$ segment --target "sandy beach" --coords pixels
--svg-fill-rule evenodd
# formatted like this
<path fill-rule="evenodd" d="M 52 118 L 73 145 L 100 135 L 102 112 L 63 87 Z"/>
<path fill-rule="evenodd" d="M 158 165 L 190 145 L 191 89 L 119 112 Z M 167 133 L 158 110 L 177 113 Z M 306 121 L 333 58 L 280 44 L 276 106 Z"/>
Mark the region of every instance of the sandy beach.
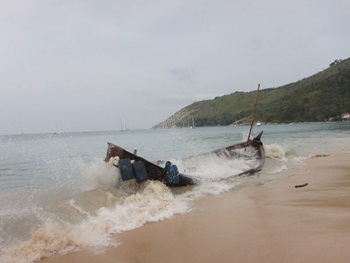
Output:
<path fill-rule="evenodd" d="M 221 195 L 202 198 L 193 202 L 192 211 L 186 214 L 176 216 L 169 220 L 147 224 L 140 228 L 117 235 L 118 246 L 106 249 L 100 253 L 86 249 L 60 256 L 53 257 L 40 261 L 45 263 L 112 262 L 147 262 L 152 263 L 163 262 L 200 262 L 204 263 L 223 262 L 349 262 L 350 230 L 350 152 L 328 156 L 320 156 L 307 160 L 301 170 L 284 178 L 263 184 L 243 188 Z M 307 186 L 296 188 L 296 185 L 306 184 Z"/>

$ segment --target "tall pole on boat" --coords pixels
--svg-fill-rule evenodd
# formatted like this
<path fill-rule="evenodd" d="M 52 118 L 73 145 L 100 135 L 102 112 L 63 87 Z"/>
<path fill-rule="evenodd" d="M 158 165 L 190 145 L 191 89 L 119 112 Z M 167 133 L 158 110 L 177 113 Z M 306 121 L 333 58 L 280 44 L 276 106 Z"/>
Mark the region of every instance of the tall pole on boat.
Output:
<path fill-rule="evenodd" d="M 251 137 L 252 130 L 254 123 L 255 112 L 258 99 L 259 92 L 260 88 L 260 84 L 258 84 L 258 86 L 257 90 L 254 104 L 253 109 L 251 120 L 251 124 L 247 140 L 245 147 L 245 151 L 249 143 L 250 135 Z"/>

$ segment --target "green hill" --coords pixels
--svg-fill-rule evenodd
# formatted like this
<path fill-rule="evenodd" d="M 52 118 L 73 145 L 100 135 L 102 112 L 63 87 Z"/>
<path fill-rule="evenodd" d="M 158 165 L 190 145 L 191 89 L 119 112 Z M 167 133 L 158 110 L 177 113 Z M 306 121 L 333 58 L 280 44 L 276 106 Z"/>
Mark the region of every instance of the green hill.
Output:
<path fill-rule="evenodd" d="M 276 88 L 271 88 L 260 90 L 255 119 L 263 122 L 276 123 L 327 121 L 331 118 L 335 118 L 341 114 L 350 110 L 350 58 L 343 60 L 337 60 L 330 64 L 328 68 L 312 76 L 287 85 Z M 250 92 L 236 92 L 209 100 L 195 102 L 190 105 L 185 107 L 161 123 L 158 124 L 152 128 L 184 127 L 192 123 L 191 119 L 194 118 L 196 127 L 205 126 L 229 125 L 235 123 L 248 123 L 251 115 L 256 93 L 256 91 Z"/>

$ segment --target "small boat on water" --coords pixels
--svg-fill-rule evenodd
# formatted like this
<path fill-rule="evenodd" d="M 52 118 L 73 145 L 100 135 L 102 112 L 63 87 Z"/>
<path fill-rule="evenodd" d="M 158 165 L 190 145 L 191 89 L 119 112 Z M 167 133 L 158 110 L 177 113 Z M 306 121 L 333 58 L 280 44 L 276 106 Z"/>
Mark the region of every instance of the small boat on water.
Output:
<path fill-rule="evenodd" d="M 140 183 L 147 180 L 157 180 L 162 182 L 168 186 L 185 186 L 198 184 L 199 180 L 198 177 L 184 174 L 179 172 L 176 166 L 168 161 L 166 162 L 164 167 L 143 158 L 134 153 L 129 152 L 121 147 L 111 143 L 108 143 L 107 153 L 106 155 L 105 162 L 111 162 L 111 158 L 117 160 L 117 164 L 113 164 L 120 169 L 122 180 L 128 180 L 134 178 Z M 265 154 L 263 144 L 261 140 L 262 132 L 259 135 L 252 139 L 220 149 L 210 152 L 184 158 L 183 160 L 189 160 L 193 158 L 199 158 L 210 155 L 212 154 L 224 159 L 231 160 L 240 158 L 243 159 L 256 160 L 256 165 L 244 171 L 232 175 L 228 178 L 245 175 L 251 175 L 261 170 L 264 164 L 265 158 Z M 245 150 L 249 148 L 249 152 Z"/>

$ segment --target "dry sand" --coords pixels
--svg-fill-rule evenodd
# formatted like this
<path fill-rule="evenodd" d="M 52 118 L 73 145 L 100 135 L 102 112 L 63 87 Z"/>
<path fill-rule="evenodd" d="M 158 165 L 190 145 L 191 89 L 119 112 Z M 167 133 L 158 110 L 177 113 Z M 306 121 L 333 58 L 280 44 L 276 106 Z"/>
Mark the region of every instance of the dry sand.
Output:
<path fill-rule="evenodd" d="M 70 253 L 66 255 L 53 257 L 42 261 L 46 263 L 115 262 L 140 262 L 144 263 L 197 262 L 207 263 L 220 262 L 350 262 L 349 248 L 350 244 L 350 152 L 326 157 L 322 156 L 309 160 L 299 173 L 261 185 L 247 187 L 214 197 L 208 197 L 195 201 L 192 212 L 182 215 L 178 215 L 171 219 L 156 223 L 151 223 L 137 229 L 120 234 L 116 237 L 120 245 L 114 248 L 107 249 L 104 253 L 98 254 L 87 250 Z M 294 186 L 308 182 L 307 186 L 299 188 Z"/>

